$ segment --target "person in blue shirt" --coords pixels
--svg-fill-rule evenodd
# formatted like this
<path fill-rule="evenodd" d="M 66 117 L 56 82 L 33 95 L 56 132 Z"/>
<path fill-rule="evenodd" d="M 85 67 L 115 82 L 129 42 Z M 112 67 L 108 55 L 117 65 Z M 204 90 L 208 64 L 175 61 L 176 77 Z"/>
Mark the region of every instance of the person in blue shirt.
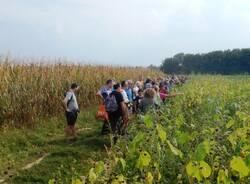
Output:
<path fill-rule="evenodd" d="M 133 90 L 133 82 L 130 80 L 128 80 L 127 83 L 128 84 L 126 89 L 125 90 L 127 94 L 129 102 L 133 102 L 134 97 Z"/>
<path fill-rule="evenodd" d="M 111 79 L 110 79 L 106 81 L 106 85 L 104 86 L 97 92 L 97 96 L 100 96 L 104 101 L 106 97 L 111 93 L 113 89 L 114 81 Z"/>
<path fill-rule="evenodd" d="M 127 90 L 128 86 L 128 82 L 126 81 L 122 81 L 121 84 L 121 93 L 126 104 L 130 103 L 129 102 L 129 101 L 126 90 Z"/>

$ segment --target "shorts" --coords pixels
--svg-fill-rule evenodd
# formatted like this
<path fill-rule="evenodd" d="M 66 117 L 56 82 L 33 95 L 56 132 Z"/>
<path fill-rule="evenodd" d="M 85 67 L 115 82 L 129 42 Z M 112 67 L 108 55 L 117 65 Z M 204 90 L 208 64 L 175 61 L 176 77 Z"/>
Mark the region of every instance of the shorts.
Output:
<path fill-rule="evenodd" d="M 69 112 L 68 111 L 64 114 L 66 115 L 67 124 L 70 126 L 74 126 L 76 122 L 78 114 L 78 112 L 77 111 L 73 111 Z"/>

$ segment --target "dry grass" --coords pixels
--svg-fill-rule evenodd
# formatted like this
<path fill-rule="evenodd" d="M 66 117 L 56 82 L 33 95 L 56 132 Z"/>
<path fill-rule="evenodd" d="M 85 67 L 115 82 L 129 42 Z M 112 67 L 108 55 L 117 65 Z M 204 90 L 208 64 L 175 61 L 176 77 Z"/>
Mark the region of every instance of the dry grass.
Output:
<path fill-rule="evenodd" d="M 54 116 L 63 112 L 61 102 L 64 93 L 72 82 L 76 82 L 80 84 L 81 88 L 78 94 L 78 102 L 81 108 L 84 108 L 98 103 L 98 99 L 96 98 L 95 93 L 105 82 L 106 80 L 111 78 L 120 81 L 126 79 L 138 80 L 143 79 L 149 76 L 153 78 L 162 75 L 161 73 L 141 68 L 119 67 L 105 66 L 101 66 L 58 64 L 49 65 L 39 64 L 11 64 L 14 63 L 21 63 L 17 60 L 11 61 L 7 59 L 0 59 L 0 125 L 4 123 L 17 125 L 17 126 L 25 124 L 28 125 L 34 125 L 34 123 L 38 118 Z"/>

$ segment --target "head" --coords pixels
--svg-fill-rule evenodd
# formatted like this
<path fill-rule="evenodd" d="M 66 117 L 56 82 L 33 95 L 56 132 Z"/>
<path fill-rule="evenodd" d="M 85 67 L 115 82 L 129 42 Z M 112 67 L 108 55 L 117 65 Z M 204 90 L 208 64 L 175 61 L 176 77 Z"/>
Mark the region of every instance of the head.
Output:
<path fill-rule="evenodd" d="M 144 97 L 146 98 L 153 99 L 155 97 L 156 93 L 154 89 L 152 88 L 148 88 L 150 89 L 146 89 L 144 93 Z"/>
<path fill-rule="evenodd" d="M 140 89 L 139 88 L 138 93 L 139 96 L 143 96 L 143 91 L 144 90 Z"/>
<path fill-rule="evenodd" d="M 133 81 L 131 80 L 127 80 L 127 83 L 129 88 L 133 88 Z"/>
<path fill-rule="evenodd" d="M 128 82 L 126 81 L 122 81 L 121 83 L 121 87 L 124 89 L 128 88 Z"/>
<path fill-rule="evenodd" d="M 120 83 L 116 83 L 113 87 L 115 91 L 119 91 L 118 92 L 121 90 L 121 86 Z"/>
<path fill-rule="evenodd" d="M 165 84 L 163 83 L 161 83 L 159 87 L 160 89 L 164 89 L 165 88 Z"/>
<path fill-rule="evenodd" d="M 75 92 L 79 90 L 79 86 L 75 83 L 72 83 L 70 89 Z"/>
<path fill-rule="evenodd" d="M 156 93 L 158 93 L 160 89 L 158 85 L 154 85 L 154 87 L 153 87 Z"/>
<path fill-rule="evenodd" d="M 139 81 L 138 80 L 135 84 L 135 86 L 137 86 L 139 88 L 143 87 L 142 86 L 141 82 Z"/>
<path fill-rule="evenodd" d="M 152 83 L 152 80 L 149 78 L 147 78 L 145 82 L 146 83 Z"/>
<path fill-rule="evenodd" d="M 115 82 L 111 79 L 107 80 L 106 83 L 107 87 L 111 89 L 113 87 L 114 83 Z"/>

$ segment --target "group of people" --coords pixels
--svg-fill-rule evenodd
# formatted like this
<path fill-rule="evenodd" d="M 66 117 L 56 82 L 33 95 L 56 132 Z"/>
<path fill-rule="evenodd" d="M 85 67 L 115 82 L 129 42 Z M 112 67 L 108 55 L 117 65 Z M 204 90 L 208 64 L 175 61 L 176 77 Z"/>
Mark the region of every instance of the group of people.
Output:
<path fill-rule="evenodd" d="M 168 98 L 175 97 L 176 95 L 180 95 L 180 93 L 170 94 L 171 89 L 175 85 L 180 85 L 186 82 L 187 78 L 184 76 L 168 76 L 165 78 L 160 78 L 153 80 L 149 78 L 144 81 L 136 81 L 135 83 L 131 80 L 122 81 L 120 84 L 111 79 L 106 81 L 106 85 L 101 88 L 97 93 L 98 96 L 101 97 L 106 113 L 107 113 L 106 118 L 103 118 L 104 120 L 103 128 L 101 133 L 105 135 L 110 133 L 115 134 L 125 134 L 128 123 L 129 116 L 132 114 L 145 113 L 150 109 L 158 108 L 160 106 L 165 103 Z"/>
<path fill-rule="evenodd" d="M 165 78 L 152 79 L 148 78 L 144 81 L 138 81 L 134 82 L 131 80 L 125 80 L 118 83 L 111 79 L 107 80 L 105 85 L 98 91 L 96 95 L 102 99 L 101 109 L 101 112 L 96 116 L 103 120 L 104 123 L 101 132 L 103 135 L 111 133 L 114 135 L 115 142 L 117 138 L 117 135 L 121 135 L 126 134 L 126 130 L 128 125 L 129 118 L 132 114 L 145 113 L 150 109 L 157 108 L 166 102 L 167 98 L 173 97 L 181 94 L 179 93 L 169 95 L 171 90 L 175 85 L 180 85 L 186 82 L 187 78 L 181 75 L 179 76 L 168 76 Z M 75 138 L 75 125 L 77 117 L 79 110 L 76 98 L 75 93 L 80 87 L 74 83 L 66 94 L 63 101 L 66 112 L 66 117 L 68 125 L 66 129 L 66 134 L 71 137 Z"/>

